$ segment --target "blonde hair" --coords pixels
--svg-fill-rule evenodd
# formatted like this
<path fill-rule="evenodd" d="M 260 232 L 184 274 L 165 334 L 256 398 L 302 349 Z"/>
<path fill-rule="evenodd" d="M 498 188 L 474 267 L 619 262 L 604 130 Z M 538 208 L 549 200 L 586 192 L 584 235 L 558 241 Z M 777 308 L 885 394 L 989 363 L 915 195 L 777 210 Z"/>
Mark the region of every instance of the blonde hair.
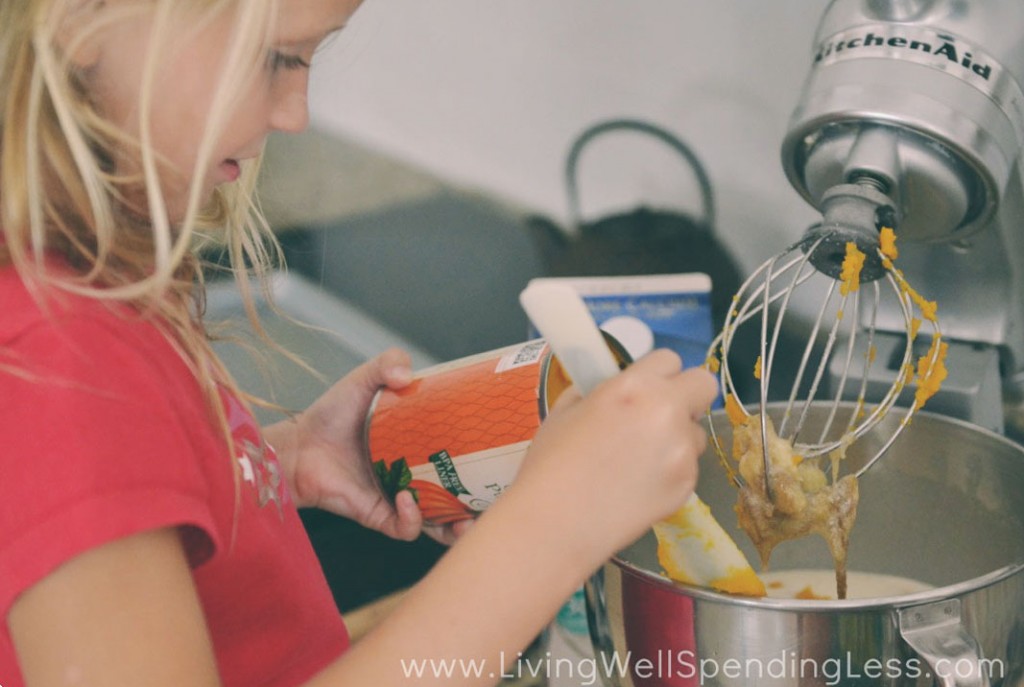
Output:
<path fill-rule="evenodd" d="M 217 189 L 210 204 L 203 201 L 200 170 L 208 167 L 215 143 L 246 84 L 263 65 L 277 5 L 273 0 L 126 0 L 105 4 L 87 0 L 3 0 L 0 5 L 0 222 L 6 244 L 0 244 L 0 265 L 12 264 L 35 294 L 54 288 L 106 301 L 127 303 L 157 324 L 191 367 L 217 419 L 230 441 L 218 387 L 223 385 L 245 399 L 211 349 L 202 321 L 203 272 L 195 249 L 218 229 L 231 257 L 232 267 L 253 321 L 256 316 L 249 285 L 251 273 L 263 274 L 279 255 L 279 249 L 253 198 L 258 162 L 245 164 L 239 182 Z M 159 181 L 162 164 L 150 141 L 150 114 L 153 107 L 154 72 L 176 39 L 170 27 L 199 26 L 232 12 L 234 30 L 200 147 L 183 221 L 171 223 Z M 71 57 L 96 31 L 141 12 L 152 14 L 153 34 L 146 60 L 139 106 L 138 137 L 130 136 L 98 113 Z M 141 173 L 119 172 L 112 163 L 113 150 L 132 150 L 138 157 Z M 72 275 L 47 269 L 46 254 L 58 253 L 75 269 Z M 83 17 L 85 7 L 92 11 L 87 22 Z M 67 27 L 76 27 L 69 41 Z"/>

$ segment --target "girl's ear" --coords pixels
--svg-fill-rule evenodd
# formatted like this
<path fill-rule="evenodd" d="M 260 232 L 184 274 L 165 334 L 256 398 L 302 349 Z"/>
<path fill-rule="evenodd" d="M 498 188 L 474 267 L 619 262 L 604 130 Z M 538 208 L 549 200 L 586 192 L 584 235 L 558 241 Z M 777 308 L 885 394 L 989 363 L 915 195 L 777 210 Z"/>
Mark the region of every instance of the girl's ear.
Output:
<path fill-rule="evenodd" d="M 100 55 L 99 31 L 95 29 L 99 13 L 106 5 L 105 0 L 71 0 L 65 14 L 61 19 L 55 35 L 57 44 L 70 63 L 79 69 L 85 70 L 93 66 L 98 62 Z"/>

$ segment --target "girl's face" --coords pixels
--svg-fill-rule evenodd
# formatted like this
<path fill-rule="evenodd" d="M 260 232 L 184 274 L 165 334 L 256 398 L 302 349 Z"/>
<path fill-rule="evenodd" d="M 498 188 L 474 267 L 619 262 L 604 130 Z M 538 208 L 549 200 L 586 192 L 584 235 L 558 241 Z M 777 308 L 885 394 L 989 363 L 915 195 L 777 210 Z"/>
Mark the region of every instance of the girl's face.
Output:
<path fill-rule="evenodd" d="M 251 76 L 242 83 L 241 97 L 228 109 L 223 132 L 215 140 L 212 155 L 197 180 L 193 179 L 202 140 L 234 30 L 232 10 L 203 27 L 172 27 L 169 44 L 153 78 L 149 125 L 151 145 L 167 166 L 160 166 L 161 184 L 172 220 L 184 217 L 193 180 L 201 185 L 201 204 L 209 199 L 215 186 L 238 179 L 241 162 L 259 155 L 267 135 L 273 131 L 299 132 L 308 122 L 307 93 L 310 63 L 316 50 L 326 37 L 344 26 L 362 0 L 281 0 L 269 49 L 257 65 L 244 65 Z M 133 136 L 140 136 L 139 114 L 144 65 L 151 40 L 152 16 L 144 16 L 115 23 L 96 40 L 92 58 L 83 73 L 93 101 L 103 114 Z M 140 162 L 114 153 L 119 171 L 138 172 Z"/>

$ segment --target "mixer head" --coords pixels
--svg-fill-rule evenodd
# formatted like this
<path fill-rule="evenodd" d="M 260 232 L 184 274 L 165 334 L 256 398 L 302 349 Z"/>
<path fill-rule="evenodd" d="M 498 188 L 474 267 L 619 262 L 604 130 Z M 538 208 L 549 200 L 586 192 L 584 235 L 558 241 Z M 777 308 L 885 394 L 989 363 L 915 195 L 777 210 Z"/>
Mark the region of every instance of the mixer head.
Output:
<path fill-rule="evenodd" d="M 825 222 L 810 229 L 798 242 L 764 262 L 739 288 L 724 327 L 709 349 L 708 367 L 718 375 L 730 422 L 735 426 L 759 421 L 766 476 L 770 476 L 768 452 L 769 421 L 763 410 L 772 401 L 785 400 L 785 408 L 776 431 L 804 459 L 815 459 L 844 449 L 873 429 L 896 405 L 914 380 L 918 386 L 894 432 L 879 443 L 879 450 L 855 471 L 862 474 L 884 453 L 945 376 L 942 358 L 946 354 L 934 306 L 917 293 L 896 267 L 895 232 L 888 226 L 873 235 L 857 228 L 865 213 L 886 218 L 884 195 L 871 188 L 848 188 L 837 190 Z M 904 316 L 904 346 L 897 360 L 875 360 L 875 317 L 884 298 L 893 301 Z M 867 377 L 873 365 L 887 365 L 894 370 L 892 385 L 878 402 L 867 403 Z M 804 424 L 812 404 L 824 400 L 833 404 L 826 423 L 812 436 L 804 436 Z M 760 343 L 757 360 L 741 360 L 731 353 L 734 341 L 752 328 Z M 819 304 L 810 328 L 793 311 L 794 300 L 811 298 Z M 728 462 L 714 422 L 709 420 L 711 442 L 735 482 L 740 479 Z M 748 376 L 757 378 L 757 399 L 739 399 L 737 389 Z M 855 411 L 842 418 L 838 412 L 849 387 L 856 390 Z M 834 388 L 822 383 L 831 360 L 842 361 Z M 788 338 L 794 332 L 806 332 L 806 339 L 797 346 Z M 919 335 L 924 322 L 932 329 L 930 342 Z M 845 217 L 858 219 L 852 226 L 840 220 Z M 783 367 L 796 370 L 792 377 L 787 376 Z"/>
<path fill-rule="evenodd" d="M 806 76 L 781 147 L 783 169 L 793 188 L 822 215 L 821 233 L 837 233 L 817 247 L 810 264 L 833 277 L 846 242 L 853 240 L 868 257 L 861 281 L 882 278 L 867 246 L 878 224 L 893 225 L 873 213 L 892 213 L 903 245 L 902 267 L 913 284 L 943 303 L 944 333 L 950 339 L 955 368 L 965 371 L 935 404 L 945 412 L 999 431 L 1014 429 L 1024 442 L 1024 335 L 1024 236 L 1020 219 L 1024 214 L 1024 47 L 1018 28 L 1024 24 L 1024 3 L 1019 0 L 830 0 L 818 24 Z M 882 299 L 874 323 L 886 349 L 906 329 L 906 319 L 899 299 Z M 887 377 L 878 369 L 872 384 L 884 390 Z M 871 402 L 880 399 L 881 391 L 867 393 Z M 1013 403 L 1017 404 L 1020 422 L 1013 421 Z"/>
<path fill-rule="evenodd" d="M 782 144 L 782 164 L 791 183 L 806 200 L 820 209 L 825 192 L 838 185 L 856 182 L 857 176 L 870 175 L 887 187 L 883 189 L 903 215 L 901 238 L 908 242 L 938 242 L 966 239 L 984 228 L 999 207 L 1024 143 L 1024 47 L 1016 30 L 1024 19 L 1024 5 L 1017 0 L 988 0 L 971 4 L 954 0 L 832 0 L 819 24 L 811 66 Z"/>

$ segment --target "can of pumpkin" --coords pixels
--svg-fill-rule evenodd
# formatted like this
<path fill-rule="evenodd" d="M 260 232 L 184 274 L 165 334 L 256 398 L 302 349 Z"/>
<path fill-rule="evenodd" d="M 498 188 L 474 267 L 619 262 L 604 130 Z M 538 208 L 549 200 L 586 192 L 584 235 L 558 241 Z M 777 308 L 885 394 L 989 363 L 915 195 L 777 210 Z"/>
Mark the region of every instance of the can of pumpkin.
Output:
<path fill-rule="evenodd" d="M 488 508 L 513 481 L 529 445 L 547 412 L 572 383 L 544 340 L 538 339 L 434 366 L 418 372 L 410 384 L 400 390 L 381 389 L 373 401 L 365 425 L 365 443 L 378 484 L 392 503 L 399 490 L 410 489 L 427 523 L 442 524 L 473 518 Z M 605 340 L 622 367 L 631 362 L 627 351 L 612 337 L 605 333 Z"/>

